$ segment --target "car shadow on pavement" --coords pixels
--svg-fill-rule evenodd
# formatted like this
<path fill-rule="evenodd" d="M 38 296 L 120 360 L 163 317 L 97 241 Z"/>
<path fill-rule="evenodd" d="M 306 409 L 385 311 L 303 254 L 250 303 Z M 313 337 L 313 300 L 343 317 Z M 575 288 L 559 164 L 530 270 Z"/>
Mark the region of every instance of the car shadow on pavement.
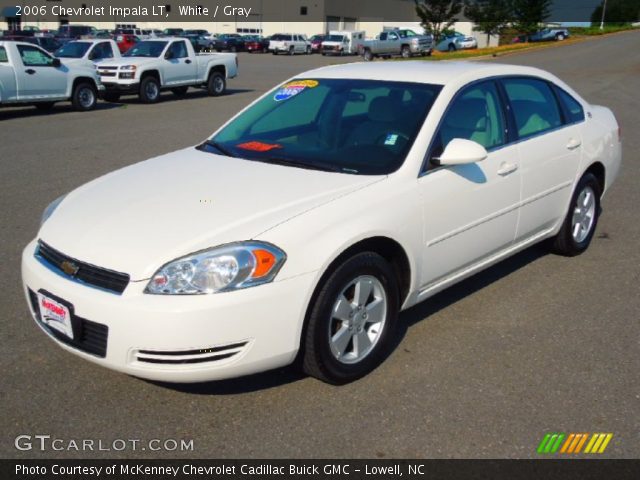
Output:
<path fill-rule="evenodd" d="M 427 300 L 401 313 L 391 353 L 399 347 L 410 327 L 421 321 L 425 320 L 445 308 L 503 278 L 537 260 L 545 256 L 550 252 L 547 243 L 541 243 L 533 246 L 439 293 Z M 149 381 L 149 383 L 185 393 L 203 395 L 232 395 L 246 393 L 278 387 L 304 379 L 306 375 L 296 368 L 295 365 L 248 376 L 226 380 L 189 384 L 179 384 Z"/>
<path fill-rule="evenodd" d="M 208 382 L 185 384 L 176 384 L 172 383 L 148 381 L 149 383 L 174 390 L 184 393 L 203 395 L 233 395 L 258 391 L 265 390 L 295 382 L 306 378 L 306 375 L 292 366 L 288 366 L 282 368 L 238 378 Z"/>
<path fill-rule="evenodd" d="M 61 114 L 72 113 L 76 113 L 85 114 L 90 112 L 78 112 L 73 108 L 71 104 L 65 103 L 61 103 L 55 105 L 51 110 L 43 111 L 39 110 L 35 107 L 30 105 L 18 106 L 10 106 L 0 109 L 0 121 L 11 119 L 25 118 L 30 117 L 54 117 Z M 98 102 L 93 112 L 107 111 L 121 106 L 121 104 Z"/>

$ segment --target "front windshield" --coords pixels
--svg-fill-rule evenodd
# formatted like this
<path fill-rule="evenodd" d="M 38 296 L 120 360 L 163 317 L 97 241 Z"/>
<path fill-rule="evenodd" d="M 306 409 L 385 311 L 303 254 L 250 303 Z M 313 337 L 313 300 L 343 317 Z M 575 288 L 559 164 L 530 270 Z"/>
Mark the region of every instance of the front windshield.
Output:
<path fill-rule="evenodd" d="M 54 56 L 61 58 L 82 58 L 91 46 L 91 43 L 87 42 L 70 42 L 60 48 L 55 52 Z"/>
<path fill-rule="evenodd" d="M 134 46 L 121 56 L 126 57 L 159 57 L 162 53 L 168 42 L 164 41 L 140 41 Z"/>
<path fill-rule="evenodd" d="M 344 36 L 338 35 L 331 35 L 327 37 L 325 41 L 338 42 L 342 42 L 344 38 Z"/>
<path fill-rule="evenodd" d="M 392 173 L 401 166 L 442 86 L 417 83 L 343 79 L 299 79 L 276 88 L 231 122 L 200 148 L 205 151 L 251 160 L 353 174 L 376 175 Z"/>

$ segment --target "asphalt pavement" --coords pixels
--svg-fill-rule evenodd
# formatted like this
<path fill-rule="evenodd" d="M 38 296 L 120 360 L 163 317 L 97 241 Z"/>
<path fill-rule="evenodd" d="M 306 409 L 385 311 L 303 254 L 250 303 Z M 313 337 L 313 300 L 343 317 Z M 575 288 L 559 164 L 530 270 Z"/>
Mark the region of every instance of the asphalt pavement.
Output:
<path fill-rule="evenodd" d="M 104 173 L 200 142 L 240 108 L 283 79 L 319 65 L 356 60 L 306 56 L 240 55 L 240 76 L 229 83 L 229 95 L 212 99 L 196 89 L 181 101 L 168 94 L 158 105 L 143 105 L 131 97 L 118 104 L 101 103 L 96 111 L 78 114 L 65 104 L 46 115 L 30 107 L 0 109 L 0 255 L 1 367 L 0 396 L 0 458 L 200 457 L 205 458 L 363 458 L 534 457 L 537 445 L 546 432 L 612 432 L 614 436 L 603 457 L 640 457 L 640 347 L 640 134 L 640 32 L 631 32 L 569 45 L 484 60 L 537 66 L 555 73 L 593 103 L 611 107 L 622 126 L 624 151 L 622 175 L 603 201 L 604 212 L 590 250 L 577 258 L 554 257 L 541 245 L 529 249 L 403 313 L 396 349 L 387 361 L 369 376 L 348 386 L 332 387 L 287 368 L 241 379 L 185 386 L 160 385 L 109 371 L 64 352 L 39 331 L 30 316 L 21 290 L 20 257 L 23 247 L 35 236 L 42 209 L 54 198 Z M 43 434 L 68 441 L 90 439 L 110 445 L 117 439 L 193 439 L 193 451 L 160 453 L 149 451 L 17 451 L 14 445 L 15 436 Z"/>

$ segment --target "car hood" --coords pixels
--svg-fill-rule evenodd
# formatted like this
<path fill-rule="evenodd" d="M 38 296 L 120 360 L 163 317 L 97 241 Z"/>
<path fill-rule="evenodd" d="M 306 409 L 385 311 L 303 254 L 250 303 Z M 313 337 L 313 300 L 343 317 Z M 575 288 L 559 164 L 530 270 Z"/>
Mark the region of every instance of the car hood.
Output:
<path fill-rule="evenodd" d="M 362 176 L 309 170 L 221 156 L 199 151 L 192 147 L 136 164 L 103 176 L 71 192 L 60 204 L 53 214 L 41 227 L 39 238 L 54 248 L 76 259 L 109 269 L 129 274 L 133 280 L 143 280 L 151 277 L 160 266 L 176 258 L 207 248 L 227 243 L 251 239 L 279 224 L 328 202 L 379 181 L 386 177 Z"/>
<path fill-rule="evenodd" d="M 105 61 L 100 62 L 98 65 L 100 67 L 120 67 L 126 65 L 130 65 L 143 66 L 147 64 L 157 63 L 159 59 L 158 57 L 149 58 L 147 57 L 120 57 L 122 58 Z"/>
<path fill-rule="evenodd" d="M 80 58 L 60 58 L 60 60 L 63 65 L 77 67 L 82 67 L 90 69 L 95 70 L 94 63 L 88 59 Z"/>

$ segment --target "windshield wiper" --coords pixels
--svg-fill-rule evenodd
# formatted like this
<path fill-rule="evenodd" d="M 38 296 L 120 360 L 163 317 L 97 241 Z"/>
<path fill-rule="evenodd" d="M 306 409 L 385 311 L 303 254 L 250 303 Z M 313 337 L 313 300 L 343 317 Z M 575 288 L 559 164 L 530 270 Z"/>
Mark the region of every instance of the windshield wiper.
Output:
<path fill-rule="evenodd" d="M 330 172 L 351 173 L 358 173 L 357 170 L 348 169 L 328 163 L 322 162 L 308 162 L 294 159 L 278 157 L 269 157 L 265 158 L 256 158 L 251 160 L 267 163 L 271 163 L 286 166 L 290 166 L 307 169 Z"/>
<path fill-rule="evenodd" d="M 199 150 L 203 150 L 205 146 L 207 146 L 212 147 L 216 149 L 224 155 L 229 157 L 236 158 L 236 155 L 235 155 L 229 150 L 218 142 L 217 142 L 213 140 L 207 140 L 202 144 L 197 147 Z"/>

